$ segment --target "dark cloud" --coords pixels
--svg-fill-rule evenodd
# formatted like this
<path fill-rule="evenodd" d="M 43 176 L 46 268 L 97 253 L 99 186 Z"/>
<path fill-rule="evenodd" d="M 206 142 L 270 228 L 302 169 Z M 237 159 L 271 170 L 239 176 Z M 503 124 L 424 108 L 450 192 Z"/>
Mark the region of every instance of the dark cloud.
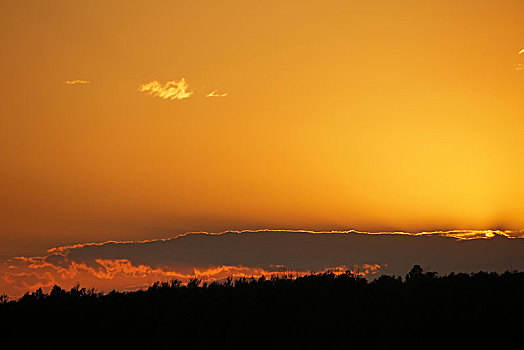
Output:
<path fill-rule="evenodd" d="M 416 234 L 371 234 L 352 231 L 346 232 L 261 231 L 226 232 L 218 234 L 194 233 L 178 236 L 171 239 L 137 242 L 111 242 L 61 247 L 50 250 L 49 255 L 42 257 L 19 258 L 8 262 L 12 267 L 3 272 L 3 282 L 11 287 L 27 288 L 33 286 L 45 276 L 49 280 L 67 284 L 91 278 L 90 283 L 117 288 L 124 288 L 157 279 L 179 278 L 183 280 L 193 276 L 200 276 L 212 280 L 221 279 L 229 275 L 246 276 L 291 271 L 298 273 L 317 272 L 331 270 L 343 271 L 349 269 L 371 277 L 381 274 L 404 275 L 415 263 L 440 273 L 484 271 L 501 271 L 524 268 L 524 240 L 512 238 L 502 231 L 457 231 Z M 32 282 L 20 283 L 24 276 L 30 277 Z"/>

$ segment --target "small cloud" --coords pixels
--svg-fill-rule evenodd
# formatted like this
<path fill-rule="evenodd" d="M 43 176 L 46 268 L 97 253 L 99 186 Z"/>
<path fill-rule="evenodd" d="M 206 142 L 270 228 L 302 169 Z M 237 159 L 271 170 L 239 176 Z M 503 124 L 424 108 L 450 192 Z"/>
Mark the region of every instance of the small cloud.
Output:
<path fill-rule="evenodd" d="M 524 64 L 518 64 L 515 66 L 515 70 L 519 71 L 523 71 L 524 69 Z"/>
<path fill-rule="evenodd" d="M 90 81 L 84 80 L 66 80 L 65 83 L 66 84 L 70 85 L 85 84 L 90 84 Z"/>
<path fill-rule="evenodd" d="M 519 55 L 524 53 L 524 49 L 523 49 L 519 51 Z"/>
<path fill-rule="evenodd" d="M 189 86 L 184 78 L 179 81 L 167 81 L 165 85 L 161 85 L 158 81 L 152 81 L 139 87 L 139 91 L 144 92 L 152 96 L 157 97 L 164 98 L 162 99 L 179 100 L 184 99 L 189 97 L 194 93 L 189 90 Z"/>
<path fill-rule="evenodd" d="M 228 93 L 218 94 L 216 90 L 215 90 L 211 92 L 205 97 L 223 97 L 228 96 Z"/>

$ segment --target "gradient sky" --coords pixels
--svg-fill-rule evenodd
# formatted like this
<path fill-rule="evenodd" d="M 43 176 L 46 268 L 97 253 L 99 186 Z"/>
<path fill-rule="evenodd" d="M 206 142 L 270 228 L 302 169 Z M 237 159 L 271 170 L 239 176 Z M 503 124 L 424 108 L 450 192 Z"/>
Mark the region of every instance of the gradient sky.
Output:
<path fill-rule="evenodd" d="M 31 254 L 53 246 L 84 242 L 159 238 L 186 231 L 269 228 L 392 230 L 415 231 L 437 229 L 524 229 L 524 53 L 524 2 L 495 0 L 363 1 L 51 1 L 19 0 L 0 3 L 0 256 Z"/>

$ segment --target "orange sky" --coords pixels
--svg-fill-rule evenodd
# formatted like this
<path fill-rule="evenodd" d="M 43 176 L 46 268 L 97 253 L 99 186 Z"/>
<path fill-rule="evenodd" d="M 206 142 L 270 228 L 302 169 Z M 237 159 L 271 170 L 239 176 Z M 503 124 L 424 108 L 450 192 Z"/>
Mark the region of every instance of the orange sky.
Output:
<path fill-rule="evenodd" d="M 385 230 L 409 231 L 463 228 L 497 228 L 520 229 L 524 227 L 524 54 L 524 1 L 308 1 L 63 1 L 3 1 L 0 11 L 0 255 L 29 254 L 54 245 L 96 241 L 157 238 L 188 231 L 276 227 L 281 228 Z M 171 81 L 170 99 L 162 90 Z"/>

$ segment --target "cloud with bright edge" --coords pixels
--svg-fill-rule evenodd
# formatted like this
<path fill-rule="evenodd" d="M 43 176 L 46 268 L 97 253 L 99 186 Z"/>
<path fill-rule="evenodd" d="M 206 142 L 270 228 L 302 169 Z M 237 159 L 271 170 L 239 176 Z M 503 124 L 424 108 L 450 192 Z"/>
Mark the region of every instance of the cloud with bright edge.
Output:
<path fill-rule="evenodd" d="M 523 49 L 519 51 L 519 54 L 523 54 L 524 53 L 524 49 Z"/>
<path fill-rule="evenodd" d="M 77 283 L 86 286 L 94 286 L 99 290 L 130 290 L 150 285 L 153 281 L 175 279 L 186 282 L 193 277 L 203 278 L 210 282 L 224 279 L 229 276 L 244 277 L 278 274 L 290 271 L 297 276 L 312 272 L 332 271 L 339 273 L 348 270 L 368 278 L 373 278 L 382 274 L 403 275 L 416 263 L 442 273 L 457 272 L 521 270 L 524 266 L 524 231 L 476 230 L 435 231 L 418 233 L 396 232 L 323 231 L 263 229 L 257 230 L 229 231 L 216 233 L 195 232 L 162 239 L 139 241 L 113 241 L 78 244 L 51 248 L 42 256 L 21 256 L 8 259 L 0 259 L 0 294 L 17 297 L 41 287 L 47 290 L 56 284 L 69 289 Z"/>
<path fill-rule="evenodd" d="M 171 81 L 167 81 L 165 85 L 163 85 L 156 80 L 142 85 L 141 85 L 138 90 L 152 96 L 162 98 L 162 99 L 179 100 L 184 99 L 190 97 L 193 93 L 189 88 L 189 86 L 184 78 L 177 82 L 176 80 Z"/>
<path fill-rule="evenodd" d="M 86 80 L 69 80 L 65 81 L 65 84 L 69 85 L 86 84 L 90 84 L 90 81 Z"/>
<path fill-rule="evenodd" d="M 213 90 L 213 91 L 206 95 L 206 97 L 223 97 L 228 96 L 228 93 L 224 93 L 220 94 L 215 90 Z"/>

